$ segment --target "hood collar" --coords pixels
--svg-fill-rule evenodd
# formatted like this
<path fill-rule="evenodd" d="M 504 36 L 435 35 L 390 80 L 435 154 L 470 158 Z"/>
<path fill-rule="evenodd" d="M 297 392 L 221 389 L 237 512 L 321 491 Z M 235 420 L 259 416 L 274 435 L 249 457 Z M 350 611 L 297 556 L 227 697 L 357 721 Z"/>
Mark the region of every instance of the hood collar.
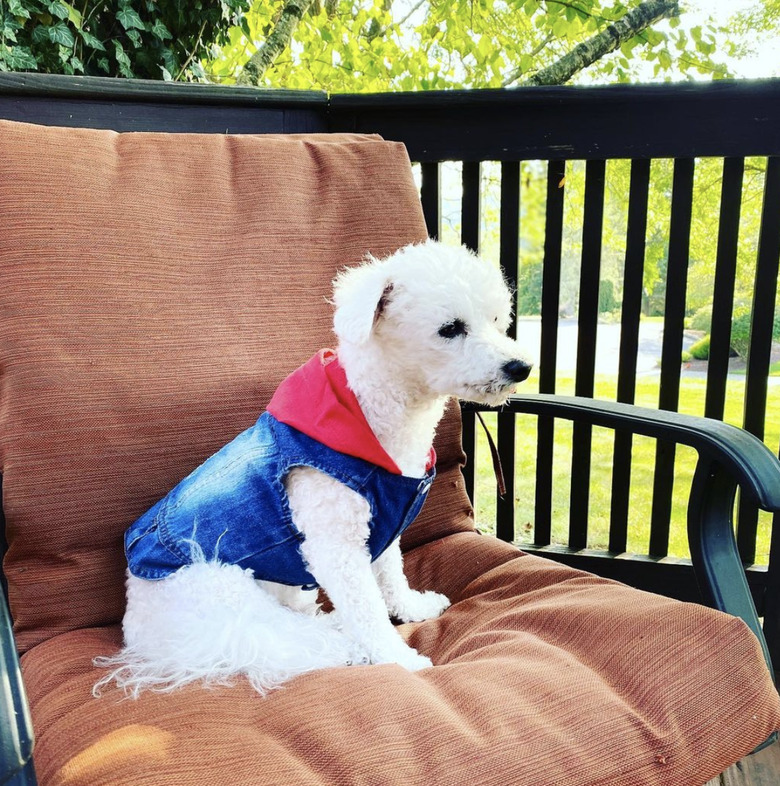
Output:
<path fill-rule="evenodd" d="M 346 374 L 334 349 L 323 349 L 284 380 L 276 390 L 267 408 L 268 412 L 278 420 L 296 429 L 336 451 L 376 464 L 394 474 L 402 475 L 401 470 L 382 446 L 368 423 L 355 395 L 348 386 Z M 431 448 L 425 471 L 430 471 L 436 463 L 435 451 Z"/>

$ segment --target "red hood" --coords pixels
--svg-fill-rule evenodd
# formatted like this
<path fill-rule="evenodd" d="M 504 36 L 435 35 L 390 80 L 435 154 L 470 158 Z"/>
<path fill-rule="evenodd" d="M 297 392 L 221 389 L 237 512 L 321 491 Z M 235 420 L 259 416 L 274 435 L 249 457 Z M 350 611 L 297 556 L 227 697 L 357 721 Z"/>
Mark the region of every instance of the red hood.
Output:
<path fill-rule="evenodd" d="M 398 466 L 384 449 L 371 429 L 354 394 L 348 387 L 345 373 L 334 350 L 323 349 L 280 383 L 266 410 L 277 419 L 336 451 L 370 462 L 398 475 L 402 474 Z M 427 469 L 435 465 L 435 451 L 431 449 Z"/>

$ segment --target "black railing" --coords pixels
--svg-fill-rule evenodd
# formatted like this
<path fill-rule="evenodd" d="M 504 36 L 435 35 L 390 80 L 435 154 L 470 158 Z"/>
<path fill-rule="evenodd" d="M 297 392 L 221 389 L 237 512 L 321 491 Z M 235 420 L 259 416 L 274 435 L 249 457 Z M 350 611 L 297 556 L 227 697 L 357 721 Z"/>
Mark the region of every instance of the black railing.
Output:
<path fill-rule="evenodd" d="M 654 195 L 651 169 L 656 159 L 670 159 L 672 170 L 666 258 L 666 293 L 663 303 L 663 330 L 656 407 L 674 412 L 680 407 L 682 351 L 686 317 L 691 228 L 697 212 L 693 182 L 700 157 L 721 159 L 720 212 L 711 219 L 717 242 L 714 264 L 710 358 L 707 368 L 704 414 L 722 420 L 725 411 L 745 158 L 757 156 L 765 169 L 762 213 L 755 264 L 751 338 L 747 361 L 742 426 L 764 439 L 780 244 L 780 110 L 780 81 L 590 88 L 374 96 L 336 96 L 331 99 L 330 128 L 378 133 L 407 144 L 412 160 L 420 163 L 422 203 L 431 235 L 440 234 L 442 219 L 442 161 L 461 161 L 462 182 L 460 240 L 471 248 L 480 249 L 481 165 L 500 161 L 499 258 L 510 282 L 517 282 L 521 228 L 520 193 L 524 162 L 542 162 L 546 171 L 538 388 L 541 393 L 555 393 L 559 382 L 558 337 L 564 234 L 564 186 L 575 162 L 585 161 L 584 198 L 581 215 L 581 244 L 576 315 L 578 331 L 573 393 L 594 396 L 607 161 L 630 159 L 620 312 L 620 342 L 615 400 L 635 402 L 649 198 Z M 659 442 L 655 449 L 650 525 L 644 553 L 628 559 L 632 437 L 614 433 L 607 542 L 590 551 L 592 429 L 585 425 L 574 425 L 571 442 L 568 530 L 564 539 L 554 533 L 553 473 L 557 425 L 542 416 L 537 427 L 534 499 L 515 499 L 511 472 L 506 496 L 495 500 L 495 530 L 500 538 L 524 542 L 522 547 L 624 579 L 633 572 L 633 583 L 688 599 L 699 598 L 686 559 L 668 559 L 676 469 L 674 445 Z M 766 591 L 778 582 L 778 527 L 774 527 L 769 559 L 756 564 L 757 510 L 743 503 L 739 510 L 738 542 L 760 612 L 776 617 L 776 595 Z M 498 449 L 505 466 L 514 466 L 516 434 L 514 415 L 499 412 L 496 423 Z M 472 420 L 467 420 L 463 439 L 473 455 L 478 436 Z M 532 506 L 534 513 L 532 533 L 520 533 L 517 522 Z M 473 491 L 475 484 L 473 463 L 466 477 Z"/>
<path fill-rule="evenodd" d="M 682 346 L 688 298 L 691 225 L 697 220 L 696 173 L 702 158 L 719 159 L 719 213 L 711 219 L 717 242 L 713 257 L 711 340 L 703 414 L 723 419 L 728 396 L 729 353 L 745 175 L 757 156 L 763 180 L 762 210 L 753 270 L 752 322 L 741 425 L 765 438 L 780 235 L 780 81 L 585 88 L 536 88 L 515 90 L 328 97 L 318 93 L 277 92 L 0 73 L 0 117 L 33 122 L 129 130 L 252 133 L 360 130 L 404 142 L 420 172 L 422 205 L 431 235 L 443 234 L 443 162 L 461 162 L 456 238 L 477 251 L 484 236 L 485 213 L 495 213 L 498 257 L 511 284 L 520 284 L 524 237 L 523 186 L 531 162 L 544 196 L 543 239 L 537 246 L 541 272 L 538 390 L 543 393 L 561 392 L 559 327 L 562 283 L 569 243 L 567 225 L 578 224 L 577 345 L 571 392 L 587 397 L 597 393 L 596 352 L 604 253 L 605 208 L 611 162 L 629 160 L 621 268 L 620 340 L 613 398 L 631 404 L 637 397 L 641 315 L 647 299 L 642 287 L 647 263 L 649 206 L 660 189 L 652 174 L 658 161 L 672 161 L 665 233 L 666 292 L 662 302 L 663 332 L 655 406 L 672 411 L 680 406 Z M 689 563 L 668 556 L 677 471 L 674 447 L 659 442 L 654 451 L 649 529 L 643 548 L 637 548 L 630 511 L 637 470 L 631 459 L 637 441 L 620 431 L 609 437 L 582 424 L 574 427 L 568 452 L 568 512 L 559 513 L 554 495 L 556 450 L 562 427 L 546 416 L 539 417 L 532 456 L 518 455 L 519 465 L 536 478 L 532 492 L 519 492 L 515 473 L 506 471 L 507 493 L 490 504 L 499 538 L 522 541 L 525 548 L 677 597 L 699 598 Z M 758 610 L 770 620 L 780 620 L 780 527 L 773 527 L 768 559 L 755 555 L 759 520 L 754 509 L 741 504 L 737 539 Z M 594 517 L 592 446 L 608 439 L 612 450 L 607 535 L 595 549 L 590 523 Z M 518 430 L 515 414 L 499 412 L 495 419 L 498 448 L 505 467 L 514 467 Z M 582 213 L 566 216 L 567 181 L 578 177 L 584 161 Z M 484 210 L 483 170 L 499 171 L 498 209 Z M 478 439 L 472 418 L 465 417 L 464 442 L 473 456 Z M 768 621 L 767 634 L 774 652 L 780 652 L 780 630 Z M 470 488 L 479 490 L 472 461 L 466 469 Z M 519 526 L 533 508 L 530 532 Z"/>

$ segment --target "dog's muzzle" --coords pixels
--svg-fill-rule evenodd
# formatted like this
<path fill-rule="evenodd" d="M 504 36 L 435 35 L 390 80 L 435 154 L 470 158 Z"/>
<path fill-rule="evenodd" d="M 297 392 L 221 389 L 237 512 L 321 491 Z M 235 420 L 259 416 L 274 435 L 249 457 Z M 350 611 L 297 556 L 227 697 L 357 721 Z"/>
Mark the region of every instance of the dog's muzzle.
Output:
<path fill-rule="evenodd" d="M 532 365 L 522 360 L 515 359 L 507 362 L 501 367 L 502 373 L 513 383 L 518 383 L 524 381 L 529 375 L 532 369 Z"/>

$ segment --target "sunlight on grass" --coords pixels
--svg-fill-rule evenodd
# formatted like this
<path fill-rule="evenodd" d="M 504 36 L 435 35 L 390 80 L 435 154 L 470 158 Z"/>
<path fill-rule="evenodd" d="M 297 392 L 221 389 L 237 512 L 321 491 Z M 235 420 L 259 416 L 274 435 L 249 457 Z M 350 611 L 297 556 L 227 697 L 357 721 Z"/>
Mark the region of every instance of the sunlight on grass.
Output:
<path fill-rule="evenodd" d="M 645 437 L 634 437 L 632 455 L 628 548 L 630 553 L 645 554 L 648 549 L 656 447 L 655 440 Z M 588 547 L 605 550 L 608 546 L 614 433 L 606 429 L 593 428 Z M 519 414 L 517 418 L 515 485 L 516 537 L 517 543 L 533 543 L 536 445 L 536 417 Z M 572 423 L 558 419 L 555 426 L 553 477 L 553 509 L 552 534 L 554 543 L 565 544 L 568 539 L 570 480 L 573 470 L 571 463 Z M 690 448 L 678 445 L 675 463 L 675 476 L 669 546 L 669 556 L 688 557 L 686 522 L 687 501 L 696 461 L 696 452 Z M 478 427 L 476 507 L 478 526 L 486 531 L 492 531 L 495 517 L 495 481 L 486 438 Z M 679 411 L 696 415 L 703 415 L 706 389 L 705 379 L 682 378 Z M 767 409 L 765 442 L 775 451 L 780 441 L 780 389 L 770 388 Z M 745 381 L 729 379 L 725 421 L 736 425 L 742 424 Z M 772 520 L 771 514 L 761 512 L 759 518 L 756 564 L 767 564 Z M 639 379 L 637 383 L 636 404 L 656 408 L 660 381 L 653 376 Z M 615 400 L 616 378 L 597 376 L 595 398 Z M 557 392 L 572 395 L 574 387 L 572 378 L 559 378 Z M 489 414 L 484 417 L 491 430 L 495 428 L 495 415 Z"/>

